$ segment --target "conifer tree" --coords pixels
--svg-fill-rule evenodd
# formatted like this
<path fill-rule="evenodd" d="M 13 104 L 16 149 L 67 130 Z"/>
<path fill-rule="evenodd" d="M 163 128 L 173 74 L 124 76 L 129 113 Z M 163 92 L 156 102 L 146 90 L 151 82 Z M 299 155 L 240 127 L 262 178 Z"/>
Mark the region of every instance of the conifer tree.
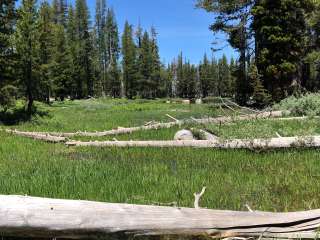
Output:
<path fill-rule="evenodd" d="M 234 97 L 236 92 L 236 82 L 237 80 L 236 71 L 238 67 L 237 68 L 237 63 L 233 57 L 232 57 L 230 61 L 229 70 L 230 68 L 230 92 L 229 90 L 230 96 Z"/>
<path fill-rule="evenodd" d="M 256 44 L 256 54 L 257 66 L 263 77 L 263 84 L 272 95 L 274 100 L 278 101 L 287 96 L 291 92 L 290 88 L 299 88 L 301 85 L 301 73 L 302 61 L 305 55 L 307 28 L 306 15 L 313 7 L 313 0 L 293 0 L 279 1 L 265 0 L 257 2 L 253 10 L 254 19 L 253 22 L 253 28 L 255 32 Z"/>
<path fill-rule="evenodd" d="M 107 58 L 106 63 L 107 61 L 107 88 L 109 93 L 114 97 L 120 97 L 121 88 L 120 75 L 119 64 L 120 48 L 118 28 L 115 16 L 113 9 L 109 8 L 107 12 L 105 29 L 106 35 L 105 33 L 106 40 Z"/>
<path fill-rule="evenodd" d="M 138 71 L 137 62 L 137 58 L 136 47 L 133 38 L 133 30 L 131 25 L 127 22 L 125 24 L 124 31 L 122 37 L 122 60 L 123 76 L 123 80 L 125 91 L 125 95 L 130 99 L 132 99 L 136 94 L 136 84 Z"/>
<path fill-rule="evenodd" d="M 40 99 L 44 100 L 45 102 L 50 103 L 50 99 L 52 92 L 52 82 L 50 76 L 51 69 L 50 68 L 50 63 L 52 54 L 53 42 L 53 36 L 54 26 L 53 22 L 52 11 L 48 2 L 45 1 L 40 4 L 39 19 L 39 39 L 40 63 L 39 61 L 40 67 L 40 80 L 39 78 L 40 84 Z"/>
<path fill-rule="evenodd" d="M 15 64 L 15 59 L 14 50 L 12 42 L 12 37 L 14 28 L 14 24 L 16 19 L 15 4 L 15 0 L 3 0 L 0 5 L 0 59 L 0 105 L 5 110 L 14 104 L 14 95 L 16 91 L 15 85 L 15 80 L 13 71 Z"/>
<path fill-rule="evenodd" d="M 38 74 L 39 64 L 39 44 L 38 40 L 39 36 L 39 28 L 38 13 L 36 7 L 36 0 L 23 0 L 21 8 L 19 10 L 19 18 L 17 24 L 15 35 L 15 47 L 18 54 L 21 77 L 21 80 L 24 86 L 27 100 L 28 100 L 27 109 L 27 113 L 31 115 L 33 105 L 39 84 L 38 80 L 39 80 Z"/>
<path fill-rule="evenodd" d="M 63 25 L 59 24 L 55 26 L 54 33 L 54 44 L 51 64 L 50 65 L 51 74 L 50 76 L 52 80 L 54 85 L 54 89 L 55 97 L 60 99 L 62 101 L 70 94 L 69 90 L 70 90 L 72 86 L 71 81 L 71 60 L 69 52 L 67 47 L 67 43 L 64 29 Z"/>
<path fill-rule="evenodd" d="M 140 55 L 139 68 L 140 78 L 138 83 L 139 87 L 140 96 L 144 97 L 142 98 L 147 98 L 151 96 L 154 88 L 151 78 L 152 70 L 152 51 L 150 43 L 149 33 L 145 31 L 143 35 L 141 46 Z"/>
<path fill-rule="evenodd" d="M 230 72 L 227 59 L 225 55 L 223 55 L 223 57 L 219 60 L 218 67 L 219 71 L 218 90 L 218 95 L 221 96 L 225 97 L 231 95 L 229 94 L 230 88 Z"/>
<path fill-rule="evenodd" d="M 247 76 L 247 66 L 250 59 L 248 56 L 249 39 L 251 38 L 251 30 L 249 24 L 252 13 L 251 13 L 253 5 L 255 4 L 256 0 L 245 0 L 241 1 L 237 0 L 197 0 L 197 6 L 215 14 L 215 19 L 214 23 L 210 27 L 210 29 L 215 32 L 219 32 L 222 31 L 228 35 L 228 41 L 232 47 L 234 47 L 239 53 L 239 63 L 237 71 L 237 85 L 236 100 L 241 104 L 246 104 L 249 96 L 248 89 L 249 82 Z"/>
<path fill-rule="evenodd" d="M 151 45 L 152 63 L 152 67 L 151 76 L 152 84 L 154 88 L 154 92 L 152 97 L 159 97 L 163 91 L 164 86 L 162 86 L 163 82 L 161 81 L 165 80 L 161 78 L 161 68 L 162 68 L 160 59 L 158 43 L 157 42 L 157 33 L 155 28 L 153 26 L 151 29 Z"/>
<path fill-rule="evenodd" d="M 253 88 L 252 100 L 255 102 L 256 106 L 262 108 L 269 104 L 271 101 L 271 97 L 270 95 L 264 87 L 261 80 L 261 76 L 258 71 L 258 69 L 255 63 L 252 63 L 250 66 L 249 73 L 249 77 L 252 90 Z"/>
<path fill-rule="evenodd" d="M 214 57 L 211 62 L 210 71 L 211 78 L 209 83 L 210 89 L 210 94 L 208 95 L 214 96 L 218 96 L 219 94 L 218 88 L 219 80 L 219 75 L 218 62 Z"/>
<path fill-rule="evenodd" d="M 210 83 L 212 79 L 211 77 L 212 77 L 210 70 L 210 63 L 208 59 L 206 54 L 205 54 L 201 63 L 200 62 L 199 70 L 200 78 L 201 94 L 204 98 L 209 96 L 211 84 Z"/>
<path fill-rule="evenodd" d="M 75 18 L 76 30 L 76 39 L 75 39 L 77 59 L 76 60 L 77 70 L 76 68 L 77 82 L 77 97 L 82 98 L 86 96 L 93 96 L 94 92 L 94 83 L 92 63 L 92 40 L 89 29 L 89 13 L 87 5 L 85 0 L 76 0 Z"/>
<path fill-rule="evenodd" d="M 96 68 L 98 87 L 100 89 L 101 93 L 96 93 L 99 95 L 105 94 L 107 92 L 106 89 L 107 66 L 107 58 L 106 35 L 106 1 L 104 0 L 97 0 L 96 3 L 95 26 L 95 33 L 94 31 L 95 39 L 95 46 L 96 54 L 95 54 L 97 58 L 96 61 L 97 61 Z"/>
<path fill-rule="evenodd" d="M 67 24 L 66 34 L 66 38 L 68 51 L 70 55 L 70 64 L 71 62 L 70 71 L 70 78 L 71 76 L 70 88 L 69 92 L 72 99 L 78 97 L 79 81 L 79 76 L 78 74 L 80 71 L 78 64 L 77 52 L 78 48 L 77 33 L 77 29 L 75 15 L 75 11 L 72 5 L 69 6 Z"/>

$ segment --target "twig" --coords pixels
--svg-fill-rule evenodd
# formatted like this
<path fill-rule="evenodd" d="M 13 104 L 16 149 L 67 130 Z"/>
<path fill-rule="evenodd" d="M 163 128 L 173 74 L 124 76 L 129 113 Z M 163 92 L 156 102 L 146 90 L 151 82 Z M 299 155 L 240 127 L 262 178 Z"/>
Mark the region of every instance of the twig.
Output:
<path fill-rule="evenodd" d="M 277 137 L 282 138 L 282 137 L 277 131 L 276 133 Z"/>
<path fill-rule="evenodd" d="M 152 124 L 153 123 L 154 123 L 153 119 L 152 121 L 150 121 L 144 124 L 144 126 L 148 126 Z"/>
<path fill-rule="evenodd" d="M 201 198 L 205 192 L 206 191 L 206 187 L 203 187 L 201 193 L 197 194 L 198 193 L 194 193 L 195 200 L 194 202 L 194 206 L 196 209 L 200 209 L 199 204 Z"/>
<path fill-rule="evenodd" d="M 250 212 L 254 212 L 248 204 L 245 204 L 245 206 L 248 210 Z"/>
<path fill-rule="evenodd" d="M 175 118 L 168 114 L 165 115 L 176 122 L 181 122 L 179 120 Z"/>
<path fill-rule="evenodd" d="M 255 110 L 247 107 L 241 106 L 236 103 L 232 101 L 227 99 L 227 101 L 233 105 L 238 107 L 242 109 L 245 109 L 252 112 L 257 113 L 261 113 L 261 111 Z"/>

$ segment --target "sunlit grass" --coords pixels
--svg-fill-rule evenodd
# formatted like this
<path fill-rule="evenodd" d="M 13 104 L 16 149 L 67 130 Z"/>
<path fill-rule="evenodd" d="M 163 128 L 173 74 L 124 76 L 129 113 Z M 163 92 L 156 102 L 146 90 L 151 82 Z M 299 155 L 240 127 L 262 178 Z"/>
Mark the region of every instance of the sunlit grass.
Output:
<path fill-rule="evenodd" d="M 277 211 L 299 210 L 320 207 L 320 173 L 320 155 L 318 150 L 291 150 L 271 151 L 258 153 L 244 150 L 185 149 L 126 148 L 122 149 L 110 148 L 68 148 L 61 144 L 50 144 L 10 135 L 0 132 L 0 194 L 23 194 L 46 197 L 95 200 L 111 202 L 146 204 L 166 203 L 177 202 L 179 206 L 193 207 L 193 192 L 200 191 L 203 186 L 208 187 L 200 206 L 211 208 L 244 210 L 244 204 L 249 204 L 253 209 Z M 39 117 L 30 122 L 11 127 L 21 129 L 43 131 L 72 131 L 81 130 L 96 131 L 122 126 L 136 126 L 152 120 L 161 121 L 169 121 L 165 114 L 169 114 L 180 119 L 193 117 L 216 116 L 220 113 L 207 105 L 195 105 L 167 104 L 163 101 L 130 102 L 125 100 L 93 100 L 62 103 L 55 103 L 51 108 L 43 105 L 37 107 L 50 112 L 48 117 Z M 214 125 L 202 126 L 225 138 L 272 137 L 277 132 L 284 136 L 311 134 L 320 134 L 320 124 L 315 120 L 282 122 L 270 120 L 251 121 L 219 126 Z M 172 139 L 174 134 L 180 128 L 138 132 L 131 135 L 115 136 L 120 140 Z M 98 140 L 96 137 L 87 140 Z"/>

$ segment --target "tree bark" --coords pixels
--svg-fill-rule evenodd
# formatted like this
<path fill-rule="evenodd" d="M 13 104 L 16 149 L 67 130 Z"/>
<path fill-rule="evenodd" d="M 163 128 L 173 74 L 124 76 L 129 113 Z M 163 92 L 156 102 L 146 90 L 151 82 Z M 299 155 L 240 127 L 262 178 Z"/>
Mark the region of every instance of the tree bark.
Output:
<path fill-rule="evenodd" d="M 214 238 L 239 237 L 307 239 L 315 239 L 318 235 L 317 231 L 320 226 L 320 210 L 316 210 L 303 212 L 285 213 L 255 212 L 242 212 L 200 209 L 178 208 L 107 203 L 39 198 L 20 196 L 10 196 L 0 195 L 0 228 L 1 236 L 16 237 L 54 238 L 75 239 L 96 239 L 111 236 L 117 239 L 128 239 L 133 236 L 146 236 L 150 235 L 161 236 L 179 235 L 192 236 L 204 236 Z"/>
<path fill-rule="evenodd" d="M 25 132 L 14 130 L 8 130 L 7 128 L 6 132 L 12 134 L 25 137 L 31 138 L 36 140 L 40 140 L 48 142 L 55 143 L 66 142 L 67 140 L 68 139 L 64 137 L 52 136 L 48 134 L 42 134 L 29 132 Z"/>
<path fill-rule="evenodd" d="M 320 136 L 307 136 L 305 137 L 282 137 L 266 139 L 243 139 L 223 140 L 219 139 L 211 141 L 205 140 L 193 140 L 171 141 L 100 141 L 90 142 L 72 141 L 66 142 L 66 146 L 87 147 L 146 147 L 169 148 L 175 147 L 178 148 L 184 147 L 201 148 L 230 149 L 259 149 L 261 150 L 285 148 L 315 148 L 320 147 Z"/>
<path fill-rule="evenodd" d="M 69 133 L 47 132 L 34 132 L 35 134 L 56 136 L 61 137 L 74 137 L 78 136 L 93 137 L 97 137 L 110 136 L 115 135 L 128 134 L 139 131 L 154 130 L 167 128 L 171 128 L 176 126 L 180 126 L 184 124 L 194 123 L 199 124 L 211 124 L 209 123 L 218 124 L 222 124 L 234 122 L 239 121 L 243 121 L 259 119 L 279 118 L 290 114 L 290 111 L 272 111 L 270 112 L 265 112 L 254 114 L 250 114 L 246 115 L 221 117 L 214 118 L 194 119 L 178 121 L 166 123 L 159 123 L 146 126 L 142 126 L 126 128 L 120 128 L 106 131 L 98 132 L 83 132 L 79 131 L 74 133 Z"/>

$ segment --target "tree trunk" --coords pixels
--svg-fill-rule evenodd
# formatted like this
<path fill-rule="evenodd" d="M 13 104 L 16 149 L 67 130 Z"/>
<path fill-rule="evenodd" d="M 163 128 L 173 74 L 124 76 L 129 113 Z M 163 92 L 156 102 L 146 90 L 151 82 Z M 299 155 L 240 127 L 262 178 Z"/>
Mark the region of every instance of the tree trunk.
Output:
<path fill-rule="evenodd" d="M 65 142 L 68 140 L 64 137 L 53 136 L 48 134 L 42 133 L 25 132 L 14 130 L 6 130 L 6 132 L 12 134 L 25 137 L 31 138 L 36 140 L 40 140 L 48 142 L 56 143 Z"/>
<path fill-rule="evenodd" d="M 134 236 L 199 236 L 211 238 L 243 237 L 264 238 L 314 239 L 318 238 L 318 230 L 320 226 L 320 210 L 316 210 L 304 212 L 286 213 L 254 212 L 242 212 L 201 209 L 179 208 L 106 203 L 94 202 L 37 198 L 22 196 L 8 196 L 0 195 L 0 228 L 1 236 L 10 237 L 20 237 L 78 239 L 100 239 L 110 237 L 114 239 L 130 239 Z"/>
<path fill-rule="evenodd" d="M 206 140 L 193 140 L 171 141 L 102 141 L 88 142 L 74 141 L 70 141 L 66 143 L 67 146 L 86 147 L 122 147 L 126 148 L 139 147 L 148 147 L 167 148 L 171 148 L 175 147 L 178 148 L 185 147 L 202 148 L 225 149 L 250 149 L 265 150 L 269 149 L 292 148 L 311 148 L 320 147 L 320 136 L 308 136 L 306 137 L 282 137 L 267 139 L 241 139 L 223 140 L 219 139 L 210 141 Z"/>
<path fill-rule="evenodd" d="M 32 132 L 35 134 L 56 136 L 63 137 L 73 137 L 77 136 L 94 137 L 113 136 L 112 135 L 128 134 L 139 131 L 155 130 L 160 129 L 167 128 L 171 128 L 176 126 L 180 126 L 184 124 L 211 124 L 209 123 L 218 124 L 222 124 L 239 121 L 245 121 L 259 119 L 279 118 L 291 114 L 287 111 L 274 111 L 272 112 L 264 112 L 255 114 L 241 115 L 232 117 L 232 116 L 212 118 L 196 119 L 190 119 L 166 123 L 158 123 L 146 126 L 141 126 L 126 128 L 120 128 L 106 131 L 98 132 L 82 132 L 80 131 L 72 133 L 42 132 Z M 294 119 L 293 117 L 288 119 Z"/>

